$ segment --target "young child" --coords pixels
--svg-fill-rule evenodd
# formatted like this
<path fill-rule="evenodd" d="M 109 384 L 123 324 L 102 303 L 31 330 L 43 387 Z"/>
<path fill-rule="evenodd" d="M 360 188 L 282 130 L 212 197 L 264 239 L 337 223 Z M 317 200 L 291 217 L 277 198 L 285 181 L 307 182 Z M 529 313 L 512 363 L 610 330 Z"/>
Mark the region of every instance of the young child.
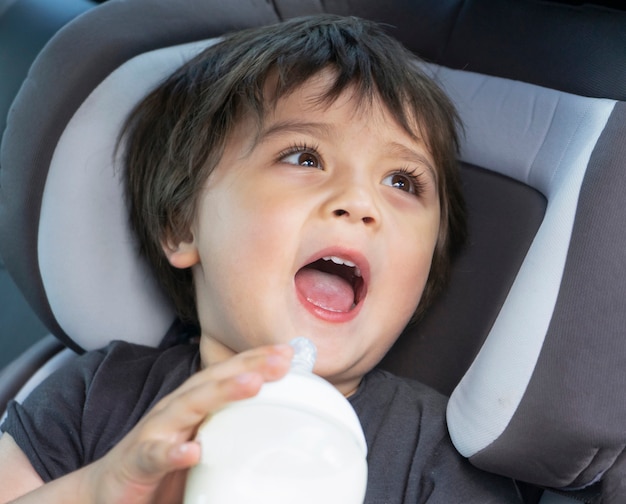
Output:
<path fill-rule="evenodd" d="M 49 378 L 22 405 L 12 404 L 0 443 L 0 502 L 181 503 L 186 469 L 198 462 L 201 451 L 193 435 L 205 417 L 229 402 L 255 395 L 264 382 L 278 379 L 287 372 L 292 349 L 284 343 L 299 335 L 312 339 L 319 352 L 315 370 L 349 398 L 361 421 L 368 444 L 369 479 L 365 503 L 489 503 L 520 502 L 513 482 L 472 468 L 452 447 L 444 424 L 445 399 L 427 387 L 374 369 L 409 321 L 423 312 L 446 279 L 451 256 L 465 236 L 464 216 L 456 165 L 457 115 L 446 97 L 415 63 L 413 56 L 371 23 L 352 18 L 318 16 L 236 33 L 213 45 L 173 74 L 134 110 L 124 130 L 128 198 L 132 222 L 143 251 L 185 322 L 198 327 L 199 343 L 180 344 L 161 351 L 117 341 L 101 351 L 87 353 Z"/>

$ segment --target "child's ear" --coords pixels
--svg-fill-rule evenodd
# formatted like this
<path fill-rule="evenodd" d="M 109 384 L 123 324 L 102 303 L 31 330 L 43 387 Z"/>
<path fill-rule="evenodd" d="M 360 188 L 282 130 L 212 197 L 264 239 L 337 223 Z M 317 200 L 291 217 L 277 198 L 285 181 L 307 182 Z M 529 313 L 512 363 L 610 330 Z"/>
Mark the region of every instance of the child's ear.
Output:
<path fill-rule="evenodd" d="M 176 242 L 168 238 L 162 242 L 162 248 L 169 262 L 173 267 L 183 269 L 193 266 L 199 262 L 199 254 L 193 237 L 190 237 L 190 241 L 184 241 Z"/>

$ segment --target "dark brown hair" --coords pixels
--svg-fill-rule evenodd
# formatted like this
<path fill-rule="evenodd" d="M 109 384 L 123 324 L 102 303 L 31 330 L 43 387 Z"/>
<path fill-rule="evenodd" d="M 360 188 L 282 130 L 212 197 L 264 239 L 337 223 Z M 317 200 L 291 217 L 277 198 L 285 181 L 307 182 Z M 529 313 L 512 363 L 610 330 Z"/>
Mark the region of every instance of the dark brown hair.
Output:
<path fill-rule="evenodd" d="M 332 68 L 336 77 L 319 101 L 331 104 L 348 86 L 353 86 L 360 101 L 368 102 L 378 97 L 401 126 L 412 136 L 424 139 L 435 161 L 441 211 L 441 225 L 428 281 L 414 319 L 424 311 L 448 278 L 452 255 L 465 238 L 465 215 L 456 159 L 458 147 L 457 129 L 459 122 L 455 109 L 442 91 L 421 68 L 412 54 L 374 23 L 351 17 L 323 15 L 289 20 L 283 23 L 232 33 L 185 64 L 152 92 L 133 110 L 124 127 L 126 184 L 132 226 L 139 238 L 141 248 L 184 321 L 197 323 L 194 288 L 191 271 L 173 268 L 167 261 L 161 245 L 166 239 L 176 243 L 187 237 L 195 212 L 199 193 L 210 174 L 220 160 L 227 140 L 243 117 L 252 113 L 261 123 L 266 112 L 280 99 L 323 69 Z M 269 74 L 278 77 L 271 101 L 263 94 Z"/>

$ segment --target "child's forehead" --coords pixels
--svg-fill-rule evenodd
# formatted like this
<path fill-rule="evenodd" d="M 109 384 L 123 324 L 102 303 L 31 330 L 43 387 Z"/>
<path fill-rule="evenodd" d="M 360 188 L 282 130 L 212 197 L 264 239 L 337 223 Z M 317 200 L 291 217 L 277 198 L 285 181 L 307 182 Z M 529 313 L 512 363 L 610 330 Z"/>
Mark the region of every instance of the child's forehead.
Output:
<path fill-rule="evenodd" d="M 430 147 L 424 122 L 417 117 L 417 113 L 407 105 L 402 111 L 402 118 L 398 112 L 394 113 L 376 90 L 366 94 L 356 83 L 346 86 L 338 96 L 329 95 L 328 91 L 334 84 L 331 75 L 316 74 L 314 77 L 269 103 L 258 123 L 258 134 L 273 129 L 289 126 L 296 132 L 299 124 L 306 124 L 308 129 L 322 137 L 334 134 L 333 123 L 337 111 L 344 111 L 352 120 L 366 122 L 376 127 L 382 132 L 395 132 L 392 134 L 406 136 L 408 142 L 422 145 L 430 152 Z"/>
<path fill-rule="evenodd" d="M 313 75 L 303 82 L 290 89 L 282 90 L 277 73 L 270 74 L 265 85 L 264 95 L 265 99 L 259 119 L 260 129 L 270 123 L 279 122 L 283 116 L 303 116 L 313 114 L 319 116 L 330 117 L 329 112 L 340 109 L 347 110 L 356 119 L 365 119 L 379 121 L 405 129 L 408 134 L 418 141 L 422 140 L 422 126 L 415 111 L 411 109 L 408 105 L 403 108 L 402 115 L 409 125 L 408 129 L 404 127 L 401 120 L 389 108 L 376 88 L 364 88 L 358 80 L 343 85 L 337 93 L 337 72 L 330 67 L 326 67 Z"/>

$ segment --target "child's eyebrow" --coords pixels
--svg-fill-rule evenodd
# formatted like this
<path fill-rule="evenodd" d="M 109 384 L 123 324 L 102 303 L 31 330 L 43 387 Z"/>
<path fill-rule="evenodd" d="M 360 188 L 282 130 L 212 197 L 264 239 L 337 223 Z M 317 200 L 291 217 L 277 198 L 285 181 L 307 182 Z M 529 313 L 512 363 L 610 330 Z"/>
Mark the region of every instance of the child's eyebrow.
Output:
<path fill-rule="evenodd" d="M 333 136 L 333 126 L 328 124 L 315 122 L 289 121 L 279 121 L 261 130 L 255 138 L 253 148 L 257 145 L 274 136 L 277 136 L 286 133 L 301 133 L 330 138 Z"/>
<path fill-rule="evenodd" d="M 392 155 L 407 162 L 417 164 L 425 167 L 435 182 L 436 183 L 438 179 L 437 172 L 430 159 L 422 153 L 413 149 L 412 149 L 401 143 L 395 142 L 389 142 L 387 146 Z"/>

